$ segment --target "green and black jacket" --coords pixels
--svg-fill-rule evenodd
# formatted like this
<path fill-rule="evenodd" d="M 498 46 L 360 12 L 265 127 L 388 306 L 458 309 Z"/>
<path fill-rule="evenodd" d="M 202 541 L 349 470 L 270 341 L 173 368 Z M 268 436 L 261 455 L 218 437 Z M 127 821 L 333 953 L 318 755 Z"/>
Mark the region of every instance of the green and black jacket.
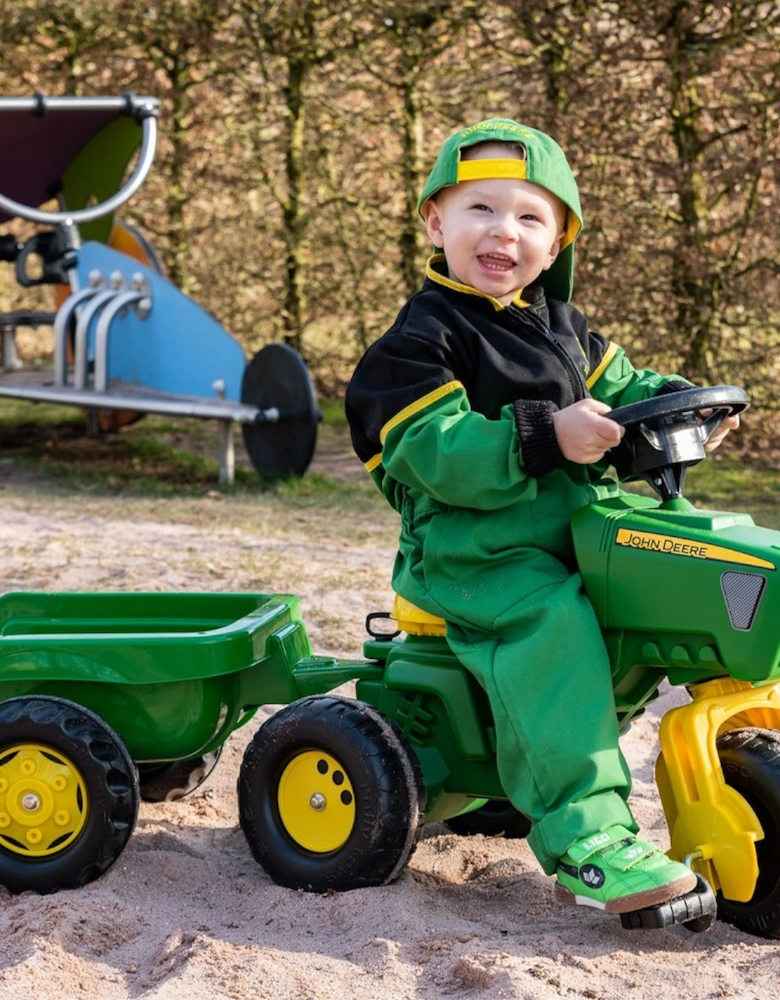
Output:
<path fill-rule="evenodd" d="M 389 331 L 370 347 L 358 365 L 347 390 L 346 409 L 355 451 L 393 506 L 401 512 L 409 490 L 421 491 L 444 505 L 495 510 L 528 496 L 529 479 L 540 479 L 557 468 L 569 468 L 557 445 L 552 413 L 590 395 L 614 407 L 687 386 L 676 376 L 666 377 L 633 368 L 621 349 L 589 329 L 585 317 L 571 305 L 546 298 L 541 286 L 531 286 L 506 307 L 493 298 L 449 279 L 441 254 L 429 259 L 424 287 L 407 302 Z M 573 472 L 580 479 L 584 470 Z"/>

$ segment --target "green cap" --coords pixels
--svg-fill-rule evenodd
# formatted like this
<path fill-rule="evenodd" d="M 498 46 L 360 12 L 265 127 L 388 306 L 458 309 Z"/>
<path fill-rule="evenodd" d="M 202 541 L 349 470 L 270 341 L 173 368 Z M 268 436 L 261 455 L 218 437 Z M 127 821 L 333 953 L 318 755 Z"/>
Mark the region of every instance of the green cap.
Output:
<path fill-rule="evenodd" d="M 460 130 L 446 140 L 427 179 L 418 202 L 418 210 L 421 214 L 425 202 L 443 188 L 471 179 L 517 177 L 541 186 L 559 198 L 568 208 L 567 232 L 563 247 L 551 268 L 541 274 L 538 280 L 550 297 L 568 302 L 572 295 L 574 263 L 574 243 L 582 227 L 582 213 L 577 185 L 561 146 L 544 133 L 509 119 L 493 118 Z M 461 149 L 483 142 L 508 142 L 521 144 L 525 151 L 525 160 L 461 160 Z"/>

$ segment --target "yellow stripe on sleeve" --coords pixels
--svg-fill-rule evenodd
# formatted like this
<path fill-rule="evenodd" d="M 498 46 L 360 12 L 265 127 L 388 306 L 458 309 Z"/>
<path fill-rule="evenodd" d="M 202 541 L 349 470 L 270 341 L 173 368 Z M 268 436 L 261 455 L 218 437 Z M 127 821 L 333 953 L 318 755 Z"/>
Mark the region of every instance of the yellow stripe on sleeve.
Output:
<path fill-rule="evenodd" d="M 366 468 L 367 472 L 371 473 L 375 468 L 381 464 L 382 455 L 381 452 L 373 456 L 368 462 L 364 463 L 364 467 Z"/>
<path fill-rule="evenodd" d="M 607 349 L 598 366 L 592 372 L 586 380 L 586 386 L 589 390 L 601 376 L 614 357 L 618 350 L 618 346 L 611 342 L 607 347 Z"/>
<path fill-rule="evenodd" d="M 457 380 L 453 380 L 426 394 L 400 411 L 383 426 L 380 432 L 380 443 L 384 443 L 389 432 L 410 417 L 449 394 L 460 389 L 464 388 L 461 382 Z"/>

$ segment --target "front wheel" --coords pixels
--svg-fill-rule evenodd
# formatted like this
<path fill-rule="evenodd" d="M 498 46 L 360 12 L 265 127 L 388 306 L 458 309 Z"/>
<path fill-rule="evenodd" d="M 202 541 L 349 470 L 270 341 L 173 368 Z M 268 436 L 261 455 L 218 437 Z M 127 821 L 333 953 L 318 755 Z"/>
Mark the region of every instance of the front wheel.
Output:
<path fill-rule="evenodd" d="M 419 838 L 424 812 L 424 787 L 417 758 L 400 732 L 374 708 L 351 699 L 327 696 L 303 698 L 278 712 L 262 726 L 245 752 L 238 783 L 240 823 L 254 857 L 276 883 L 292 888 L 318 892 L 383 885 L 394 880 L 403 869 Z"/>
<path fill-rule="evenodd" d="M 65 699 L 37 696 L 13 698 L 0 704 L 0 883 L 15 893 L 30 889 L 43 894 L 84 885 L 104 873 L 121 854 L 133 830 L 140 799 L 134 765 L 119 736 L 94 713 Z"/>
<path fill-rule="evenodd" d="M 776 731 L 751 729 L 729 731 L 718 739 L 717 746 L 726 783 L 742 795 L 755 812 L 765 837 L 756 843 L 759 873 L 754 895 L 747 903 L 729 900 L 718 894 L 718 915 L 721 920 L 731 923 L 746 932 L 763 938 L 780 939 L 780 735 Z"/>

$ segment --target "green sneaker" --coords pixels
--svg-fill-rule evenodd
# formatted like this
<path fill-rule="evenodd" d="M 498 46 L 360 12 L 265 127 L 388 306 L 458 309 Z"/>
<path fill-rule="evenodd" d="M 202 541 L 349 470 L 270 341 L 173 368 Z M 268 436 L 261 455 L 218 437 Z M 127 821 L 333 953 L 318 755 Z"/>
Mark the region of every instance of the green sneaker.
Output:
<path fill-rule="evenodd" d="M 609 913 L 624 913 L 656 905 L 681 896 L 693 890 L 697 883 L 696 875 L 684 865 L 673 861 L 652 845 L 638 839 L 624 827 L 616 825 L 601 833 L 584 838 L 572 844 L 565 855 L 558 860 L 556 894 L 562 901 L 596 908 Z"/>

